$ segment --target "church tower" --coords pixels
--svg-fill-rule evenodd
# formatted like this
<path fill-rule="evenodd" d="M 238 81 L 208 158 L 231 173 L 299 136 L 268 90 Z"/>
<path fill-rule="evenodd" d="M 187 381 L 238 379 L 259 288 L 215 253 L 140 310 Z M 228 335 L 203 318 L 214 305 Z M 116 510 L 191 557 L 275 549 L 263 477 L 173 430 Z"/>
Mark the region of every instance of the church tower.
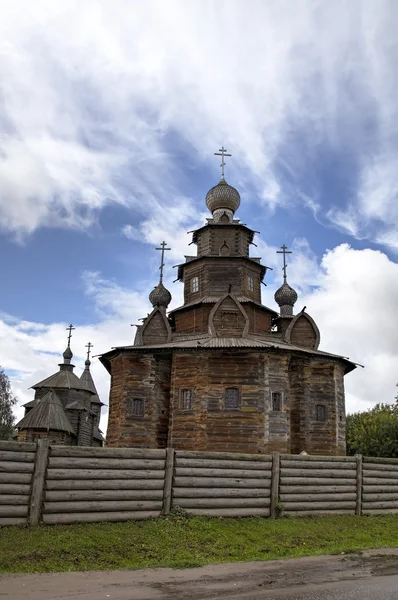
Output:
<path fill-rule="evenodd" d="M 185 261 L 179 265 L 177 278 L 184 286 L 184 305 L 166 313 L 172 296 L 162 283 L 166 242 L 161 243 L 162 254 L 159 283 L 149 295 L 154 310 L 137 327 L 134 345 L 115 348 L 103 355 L 100 359 L 111 375 L 110 405 L 107 445 L 158 448 L 169 446 L 176 449 L 267 453 L 274 451 L 299 453 L 304 450 L 311 454 L 345 454 L 344 375 L 356 366 L 347 359 L 318 350 L 320 333 L 314 321 L 304 310 L 294 316 L 297 293 L 287 282 L 286 255 L 292 253 L 283 244 L 283 283 L 274 295 L 279 311 L 261 304 L 261 286 L 268 270 L 259 257 L 251 256 L 250 251 L 256 233 L 234 216 L 241 203 L 240 193 L 226 181 L 224 171 L 226 151 L 222 147 L 222 179 L 206 194 L 206 204 L 211 214 L 205 225 L 193 232 L 192 241 L 197 250 L 195 255 L 185 256 Z"/>

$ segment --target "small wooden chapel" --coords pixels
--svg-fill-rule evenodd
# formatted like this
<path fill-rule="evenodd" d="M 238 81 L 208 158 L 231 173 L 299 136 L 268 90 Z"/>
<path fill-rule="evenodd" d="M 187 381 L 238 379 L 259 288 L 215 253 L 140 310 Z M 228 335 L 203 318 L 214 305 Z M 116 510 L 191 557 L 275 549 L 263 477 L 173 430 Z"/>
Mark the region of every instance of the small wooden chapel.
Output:
<path fill-rule="evenodd" d="M 289 252 L 284 244 L 280 249 L 283 259 L 283 283 L 274 295 L 277 307 L 271 308 L 261 304 L 261 288 L 267 269 L 259 257 L 251 256 L 250 249 L 256 232 L 235 217 L 240 204 L 240 193 L 224 179 L 225 151 L 222 147 L 222 178 L 207 194 L 205 203 L 211 214 L 204 225 L 192 233 L 192 241 L 198 250 L 178 266 L 178 279 L 184 286 L 184 305 L 167 312 L 172 296 L 163 283 L 165 241 L 161 245 L 162 255 L 159 284 L 148 294 L 153 310 L 137 329 L 133 345 L 113 348 L 101 356 L 100 360 L 111 375 L 108 427 L 106 445 L 114 447 L 172 448 L 176 449 L 260 453 L 280 452 L 297 454 L 303 452 L 317 455 L 345 455 L 345 423 L 344 376 L 355 368 L 355 364 L 344 357 L 319 350 L 320 334 L 317 325 L 305 309 L 294 313 L 298 293 L 287 283 L 286 256 Z"/>

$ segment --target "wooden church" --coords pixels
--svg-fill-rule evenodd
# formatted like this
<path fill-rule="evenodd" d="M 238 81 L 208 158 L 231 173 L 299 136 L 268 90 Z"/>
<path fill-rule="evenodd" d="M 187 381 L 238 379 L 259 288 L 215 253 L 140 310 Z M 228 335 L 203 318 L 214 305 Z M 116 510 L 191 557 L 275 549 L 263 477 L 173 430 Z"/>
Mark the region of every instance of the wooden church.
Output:
<path fill-rule="evenodd" d="M 222 162 L 222 179 L 206 194 L 206 205 L 212 215 L 203 226 L 193 232 L 192 241 L 197 249 L 196 255 L 188 256 L 178 267 L 178 280 L 184 284 L 184 304 L 168 313 L 171 295 L 162 282 L 165 245 L 163 241 L 160 282 L 148 296 L 154 309 L 138 328 L 133 345 L 114 348 L 99 358 L 111 375 L 109 418 L 106 445 L 114 447 L 136 447 L 259 453 L 281 452 L 297 454 L 305 451 L 310 454 L 345 455 L 345 422 L 344 375 L 355 369 L 355 364 L 343 357 L 319 350 L 320 334 L 317 325 L 306 311 L 293 314 L 298 293 L 286 282 L 286 247 L 282 245 L 284 281 L 274 296 L 279 310 L 262 305 L 261 286 L 267 271 L 260 258 L 251 256 L 249 251 L 256 233 L 234 216 L 240 204 L 240 194 L 224 178 L 225 150 L 221 148 Z"/>

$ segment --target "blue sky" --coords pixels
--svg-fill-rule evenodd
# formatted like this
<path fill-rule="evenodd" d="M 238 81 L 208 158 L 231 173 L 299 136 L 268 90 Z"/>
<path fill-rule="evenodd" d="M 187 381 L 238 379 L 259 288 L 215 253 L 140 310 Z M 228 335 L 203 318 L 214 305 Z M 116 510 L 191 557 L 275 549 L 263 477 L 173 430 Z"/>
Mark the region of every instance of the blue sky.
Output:
<path fill-rule="evenodd" d="M 397 46 L 398 6 L 392 1 L 363 1 L 342 2 L 252 0 L 250 7 L 242 0 L 186 2 L 86 0 L 83 5 L 74 1 L 20 0 L 13 6 L 3 2 L 0 30 L 0 274 L 3 284 L 0 296 L 0 363 L 8 372 L 21 403 L 32 398 L 29 386 L 53 372 L 66 342 L 65 327 L 71 321 L 76 327 L 72 342 L 78 374 L 84 359 L 84 345 L 90 340 L 99 354 L 115 345 L 132 343 L 132 324 L 149 311 L 148 294 L 157 281 L 159 257 L 154 249 L 163 239 L 173 248 L 167 255 L 166 282 L 173 296 L 173 308 L 182 302 L 182 290 L 172 267 L 193 250 L 187 233 L 206 219 L 205 194 L 220 177 L 219 158 L 213 154 L 223 144 L 233 156 L 227 161 L 226 179 L 241 192 L 242 202 L 237 216 L 261 233 L 251 251 L 275 270 L 268 272 L 262 302 L 275 308 L 273 294 L 281 281 L 281 264 L 276 249 L 285 242 L 293 250 L 287 276 L 299 293 L 298 310 L 305 304 L 321 330 L 321 347 L 367 366 L 346 377 L 347 409 L 360 411 L 380 401 L 393 401 L 398 374 L 398 333 L 394 324 L 398 301 L 398 109 Z M 109 378 L 100 364 L 94 359 L 93 370 L 103 401 L 107 401 Z"/>

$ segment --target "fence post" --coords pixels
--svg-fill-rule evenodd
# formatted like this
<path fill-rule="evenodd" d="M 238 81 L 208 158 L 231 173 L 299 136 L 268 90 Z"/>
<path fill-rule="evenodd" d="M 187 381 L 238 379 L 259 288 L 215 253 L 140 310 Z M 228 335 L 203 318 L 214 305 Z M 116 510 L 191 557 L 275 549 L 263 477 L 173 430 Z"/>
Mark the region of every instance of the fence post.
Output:
<path fill-rule="evenodd" d="M 270 518 L 276 518 L 277 514 L 277 506 L 279 502 L 279 490 L 280 468 L 280 456 L 278 452 L 272 452 L 272 462 L 271 485 L 271 491 Z"/>
<path fill-rule="evenodd" d="M 32 481 L 29 510 L 29 524 L 32 526 L 38 526 L 41 520 L 44 495 L 45 482 L 49 451 L 48 439 L 43 438 L 38 440 L 35 458 L 35 463 Z"/>
<path fill-rule="evenodd" d="M 363 469 L 363 457 L 360 453 L 355 456 L 356 460 L 356 506 L 355 515 L 362 515 L 362 481 L 363 473 L 362 475 Z"/>
<path fill-rule="evenodd" d="M 163 514 L 166 515 L 170 513 L 172 496 L 172 492 L 173 476 L 174 468 L 175 452 L 173 448 L 167 448 L 166 451 L 165 474 L 164 486 L 163 495 Z"/>

